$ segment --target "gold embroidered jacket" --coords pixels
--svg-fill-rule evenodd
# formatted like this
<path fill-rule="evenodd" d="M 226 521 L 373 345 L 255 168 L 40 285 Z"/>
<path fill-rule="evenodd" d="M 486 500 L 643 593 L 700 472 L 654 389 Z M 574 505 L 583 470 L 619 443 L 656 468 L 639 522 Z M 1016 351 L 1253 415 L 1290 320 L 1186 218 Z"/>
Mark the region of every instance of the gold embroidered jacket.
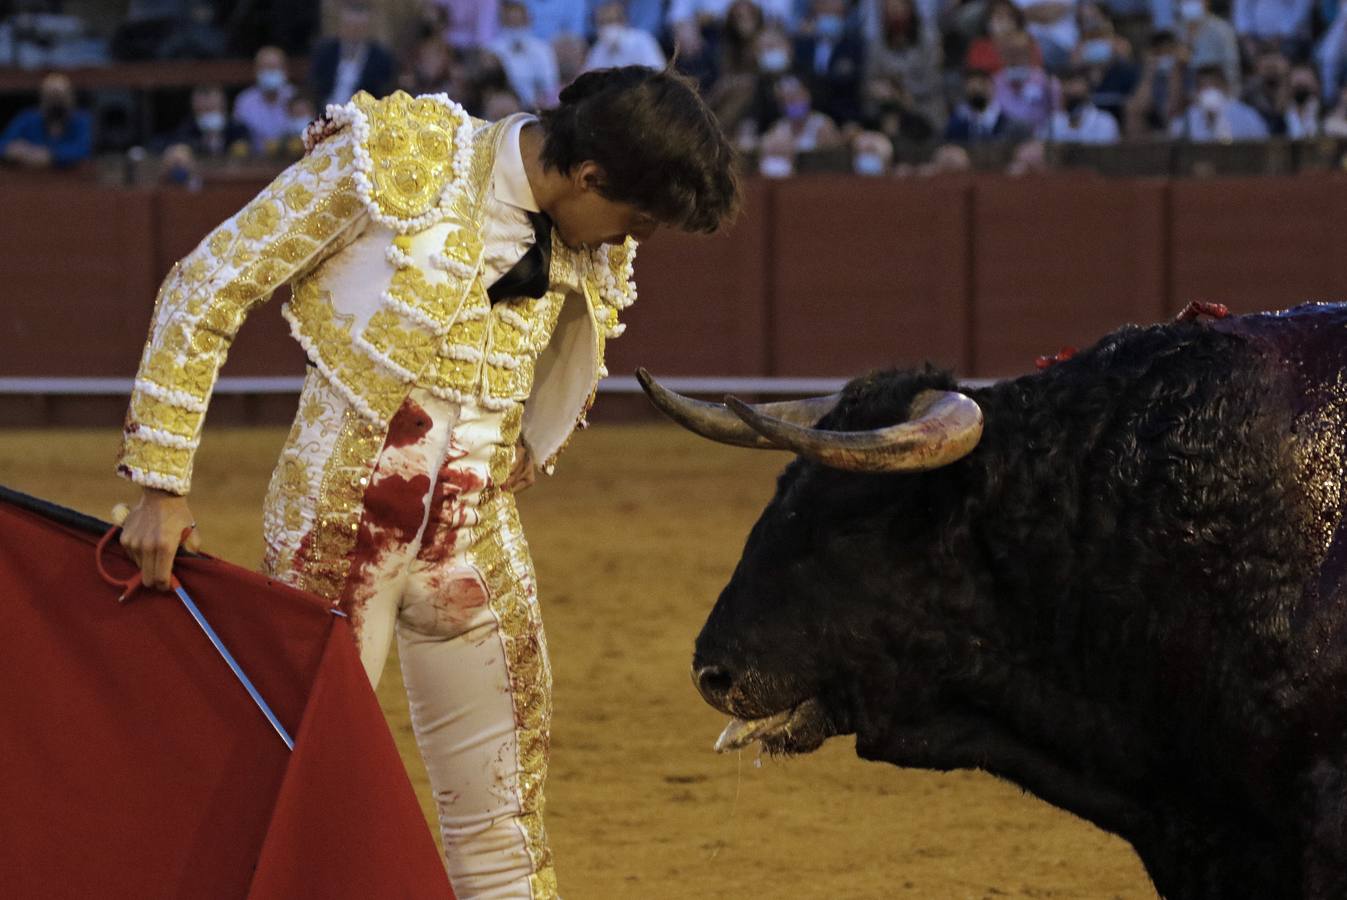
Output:
<path fill-rule="evenodd" d="M 225 355 L 245 316 L 284 282 L 292 285 L 292 298 L 281 308 L 293 334 L 314 363 L 364 419 L 384 430 L 414 383 L 452 400 L 472 399 L 496 410 L 524 404 L 515 420 L 535 459 L 547 470 L 592 401 L 603 367 L 604 341 L 621 333 L 617 312 L 636 299 L 631 277 L 635 242 L 588 251 L 571 250 L 554 237 L 550 291 L 543 297 L 490 305 L 483 280 L 481 227 L 495 154 L 510 120 L 489 124 L 473 119 L 444 95 L 412 97 L 402 92 L 377 100 L 362 92 L 344 107 L 329 107 L 329 117 L 340 126 L 173 267 L 161 286 L 127 415 L 118 471 L 137 483 L 185 495 L 207 405 Z"/>

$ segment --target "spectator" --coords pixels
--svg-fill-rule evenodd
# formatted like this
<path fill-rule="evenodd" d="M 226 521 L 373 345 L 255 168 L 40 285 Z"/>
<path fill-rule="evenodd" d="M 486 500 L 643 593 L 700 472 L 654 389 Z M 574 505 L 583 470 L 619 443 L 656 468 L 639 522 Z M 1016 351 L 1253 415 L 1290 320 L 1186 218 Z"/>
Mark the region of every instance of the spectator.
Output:
<path fill-rule="evenodd" d="M 1003 46 L 1014 35 L 1025 32 L 1026 21 L 1024 15 L 1012 0 L 992 0 L 987 5 L 982 27 L 982 33 L 969 47 L 964 64 L 964 69 L 973 69 L 995 74 L 1005 66 Z M 1040 48 L 1034 44 L 1034 60 L 1035 65 L 1042 65 L 1042 56 Z"/>
<path fill-rule="evenodd" d="M 925 115 L 916 107 L 899 78 L 871 78 L 866 83 L 866 116 L 864 120 L 867 128 L 887 135 L 894 144 L 904 148 L 913 145 L 925 145 L 937 135 L 936 122 Z"/>
<path fill-rule="evenodd" d="M 268 46 L 259 49 L 255 57 L 255 84 L 241 92 L 234 100 L 233 119 L 248 130 L 254 154 L 265 155 L 275 149 L 275 144 L 286 136 L 289 116 L 289 103 L 296 92 L 288 80 L 286 54 L 278 47 Z"/>
<path fill-rule="evenodd" d="M 198 1 L 191 4 L 186 21 L 179 24 L 158 47 L 157 54 L 160 59 L 214 59 L 224 57 L 227 51 L 227 37 L 215 24 L 215 9 L 213 3 Z"/>
<path fill-rule="evenodd" d="M 248 129 L 230 118 L 224 89 L 217 85 L 200 85 L 193 89 L 191 96 L 191 114 L 166 139 L 156 142 L 156 146 L 163 148 L 178 144 L 187 146 L 197 159 L 244 155 L 248 154 L 250 142 Z"/>
<path fill-rule="evenodd" d="M 956 144 L 946 144 L 937 148 L 929 162 L 911 169 L 899 166 L 898 174 L 903 175 L 914 174 L 921 177 L 930 177 L 968 173 L 972 168 L 971 157 L 965 148 Z"/>
<path fill-rule="evenodd" d="M 939 49 L 922 23 L 913 0 L 883 0 L 880 37 L 871 46 L 868 56 L 868 76 L 894 79 L 901 83 L 915 105 L 931 120 L 941 120 L 946 115 L 941 81 Z"/>
<path fill-rule="evenodd" d="M 1337 96 L 1339 86 L 1343 84 L 1344 71 L 1347 67 L 1347 3 L 1340 3 L 1337 12 L 1315 52 L 1315 57 L 1320 67 L 1320 78 L 1326 101 Z"/>
<path fill-rule="evenodd" d="M 488 47 L 499 59 L 514 92 L 525 108 L 550 107 L 556 103 L 559 86 L 558 62 L 552 45 L 531 33 L 529 25 L 529 11 L 521 0 L 506 0 L 501 5 L 501 29 Z"/>
<path fill-rule="evenodd" d="M 951 142 L 974 143 L 1017 138 L 1023 135 L 1024 129 L 1011 120 L 1004 112 L 994 98 L 994 89 L 991 75 L 975 70 L 966 70 L 963 82 L 963 101 L 951 116 L 946 126 L 944 140 Z"/>
<path fill-rule="evenodd" d="M 775 145 L 783 138 L 789 138 L 791 146 L 798 153 L 806 153 L 841 146 L 842 137 L 834 121 L 824 113 L 813 108 L 810 91 L 803 82 L 791 75 L 780 79 L 776 86 L 776 99 L 783 116 L 764 134 L 763 143 Z"/>
<path fill-rule="evenodd" d="M 845 0 L 811 0 L 811 15 L 802 27 L 794 43 L 795 71 L 808 87 L 820 110 L 839 122 L 855 121 L 860 115 L 860 91 L 864 70 L 864 46 L 858 32 L 847 25 Z"/>
<path fill-rule="evenodd" d="M 1175 119 L 1170 128 L 1171 137 L 1196 142 L 1219 142 L 1260 140 L 1268 138 L 1267 126 L 1257 111 L 1229 95 L 1229 86 L 1222 69 L 1216 65 L 1199 70 L 1197 81 L 1197 98 L 1180 118 Z"/>
<path fill-rule="evenodd" d="M 679 58 L 702 55 L 706 50 L 708 38 L 713 42 L 718 39 L 733 0 L 670 0 L 666 21 L 671 36 L 679 51 Z M 766 18 L 787 29 L 791 28 L 795 22 L 793 0 L 761 0 L 759 5 Z"/>
<path fill-rule="evenodd" d="M 880 132 L 862 131 L 853 138 L 851 143 L 852 159 L 852 169 L 855 174 L 869 177 L 886 175 L 891 172 L 894 153 L 893 145 L 888 136 Z"/>
<path fill-rule="evenodd" d="M 590 7 L 589 3 L 578 0 L 525 0 L 532 34 L 545 41 L 550 42 L 561 36 L 585 37 L 588 33 L 587 17 Z"/>
<path fill-rule="evenodd" d="M 1076 19 L 1076 0 L 1014 0 L 1025 16 L 1028 31 L 1040 47 L 1046 69 L 1053 70 L 1064 67 L 1079 39 L 1079 31 Z"/>
<path fill-rule="evenodd" d="M 568 85 L 585 70 L 585 63 L 590 47 L 588 40 L 580 35 L 559 35 L 550 42 L 557 60 L 560 85 Z"/>
<path fill-rule="evenodd" d="M 483 117 L 489 121 L 497 121 L 515 113 L 523 111 L 523 107 L 518 97 L 511 91 L 507 89 L 491 89 L 486 92 L 483 101 Z"/>
<path fill-rule="evenodd" d="M 1214 65 L 1222 68 L 1228 85 L 1238 85 L 1240 77 L 1240 49 L 1234 28 L 1224 19 L 1210 12 L 1207 0 L 1181 0 L 1179 7 L 1179 17 L 1183 24 L 1182 33 L 1189 51 L 1188 58 L 1189 72 L 1195 75 L 1199 69 Z"/>
<path fill-rule="evenodd" d="M 1322 133 L 1321 119 L 1320 89 L 1317 76 L 1313 68 L 1307 65 L 1302 65 L 1294 67 L 1290 74 L 1290 100 L 1285 115 L 1285 134 L 1294 141 L 1317 137 Z"/>
<path fill-rule="evenodd" d="M 1183 108 L 1184 86 L 1184 58 L 1187 50 L 1170 31 L 1159 31 L 1152 36 L 1148 50 L 1144 55 L 1140 78 L 1125 107 L 1126 132 L 1130 138 L 1136 139 L 1158 132 L 1165 132 Z"/>
<path fill-rule="evenodd" d="M 1288 56 L 1298 60 L 1303 59 L 1309 46 L 1310 17 L 1313 4 L 1312 0 L 1234 0 L 1232 14 L 1234 29 L 1245 44 L 1245 53 L 1253 57 L 1259 43 L 1271 43 Z"/>
<path fill-rule="evenodd" d="M 432 93 L 447 93 L 462 102 L 462 97 L 453 91 L 452 74 L 452 50 L 438 33 L 423 38 L 415 47 L 411 55 L 411 63 L 405 67 L 399 79 L 399 87 L 413 95 Z"/>
<path fill-rule="evenodd" d="M 1083 70 L 1076 70 L 1064 76 L 1061 83 L 1061 108 L 1055 112 L 1049 125 L 1040 131 L 1040 138 L 1065 143 L 1116 144 L 1120 138 L 1118 123 L 1111 114 L 1096 107 L 1091 100 L 1088 74 Z"/>
<path fill-rule="evenodd" d="M 608 0 L 595 9 L 594 18 L 598 36 L 584 63 L 584 70 L 632 65 L 638 65 L 654 68 L 663 68 L 666 60 L 653 35 L 627 25 L 624 4 L 619 0 Z"/>
<path fill-rule="evenodd" d="M 395 63 L 389 51 L 371 39 L 371 14 L 369 5 L 361 0 L 345 0 L 341 8 L 338 35 L 320 42 L 312 54 L 310 78 L 312 95 L 322 104 L 345 104 L 357 92 L 363 90 L 377 97 L 385 95 L 394 81 Z"/>
<path fill-rule="evenodd" d="M 1325 118 L 1322 127 L 1322 134 L 1336 138 L 1347 138 L 1347 85 L 1339 90 L 1336 103 Z"/>
<path fill-rule="evenodd" d="M 178 143 L 166 148 L 160 161 L 159 182 L 163 186 L 195 191 L 201 188 L 203 181 L 194 154 L 188 145 Z"/>
<path fill-rule="evenodd" d="M 1285 134 L 1286 119 L 1285 115 L 1290 99 L 1289 78 L 1290 64 L 1280 50 L 1270 45 L 1260 52 L 1255 62 L 1254 69 L 1245 87 L 1242 98 L 1243 102 L 1258 112 L 1267 126 L 1270 136 L 1281 136 Z"/>
<path fill-rule="evenodd" d="M 725 22 L 721 35 L 719 68 L 720 78 L 748 75 L 755 77 L 759 71 L 757 43 L 767 24 L 761 8 L 754 0 L 735 0 L 727 10 Z M 780 65 L 775 72 L 783 72 L 789 65 L 789 46 L 781 50 Z"/>
<path fill-rule="evenodd" d="M 277 149 L 280 154 L 289 159 L 297 159 L 304 154 L 303 134 L 316 117 L 316 110 L 307 96 L 297 92 L 291 99 L 288 105 L 288 120 L 284 136 L 279 143 Z"/>
<path fill-rule="evenodd" d="M 52 72 L 40 84 L 38 105 L 20 111 L 0 135 L 0 159 L 28 168 L 67 168 L 87 160 L 92 154 L 92 127 L 90 114 L 76 107 L 73 87 L 68 76 Z"/>
<path fill-rule="evenodd" d="M 499 0 L 424 0 L 427 16 L 441 29 L 445 42 L 455 49 L 470 51 L 487 46 L 496 36 L 499 24 Z"/>
<path fill-rule="evenodd" d="M 994 76 L 995 96 L 999 106 L 1009 118 L 1031 132 L 1045 126 L 1057 105 L 1059 88 L 1055 80 L 1041 67 L 1033 63 L 1032 41 L 1027 33 L 1022 33 L 1013 37 L 1006 44 L 1005 49 L 1007 66 Z"/>
<path fill-rule="evenodd" d="M 1014 149 L 1011 160 L 1007 166 L 1006 173 L 1012 176 L 1022 176 L 1047 172 L 1049 168 L 1047 159 L 1046 148 L 1042 141 L 1030 140 L 1017 145 Z"/>
<path fill-rule="evenodd" d="M 719 77 L 707 93 L 707 102 L 727 133 L 737 134 L 739 146 L 750 150 L 757 137 L 758 124 L 771 118 L 766 109 L 772 105 L 772 81 L 791 67 L 791 42 L 778 27 L 767 23 L 759 7 L 751 0 L 736 0 L 729 8 L 720 43 Z"/>
<path fill-rule="evenodd" d="M 1121 116 L 1128 97 L 1135 91 L 1139 75 L 1133 60 L 1131 43 L 1117 35 L 1113 22 L 1103 8 L 1090 1 L 1081 6 L 1081 23 L 1082 43 L 1072 52 L 1073 69 L 1083 72 L 1088 81 L 1091 103 L 1117 120 Z"/>
<path fill-rule="evenodd" d="M 774 131 L 763 137 L 759 150 L 759 172 L 762 176 L 770 178 L 785 178 L 794 174 L 796 152 L 794 142 L 790 134 L 783 131 Z"/>

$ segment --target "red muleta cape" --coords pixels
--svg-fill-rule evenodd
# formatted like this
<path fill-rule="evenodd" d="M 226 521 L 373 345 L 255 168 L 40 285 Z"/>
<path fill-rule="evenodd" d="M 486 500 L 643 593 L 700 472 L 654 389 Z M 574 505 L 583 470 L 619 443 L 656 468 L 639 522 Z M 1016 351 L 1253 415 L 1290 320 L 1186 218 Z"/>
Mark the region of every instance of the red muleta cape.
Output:
<path fill-rule="evenodd" d="M 106 523 L 0 488 L 0 620 L 5 634 L 0 656 L 0 895 L 18 898 L 250 898 L 453 898 L 452 890 L 386 724 L 361 666 L 348 623 L 319 599 L 210 557 L 179 557 L 174 572 L 297 743 L 291 754 L 174 594 L 140 590 L 125 605 L 95 571 L 94 547 Z M 104 562 L 120 578 L 135 568 L 115 543 Z"/>

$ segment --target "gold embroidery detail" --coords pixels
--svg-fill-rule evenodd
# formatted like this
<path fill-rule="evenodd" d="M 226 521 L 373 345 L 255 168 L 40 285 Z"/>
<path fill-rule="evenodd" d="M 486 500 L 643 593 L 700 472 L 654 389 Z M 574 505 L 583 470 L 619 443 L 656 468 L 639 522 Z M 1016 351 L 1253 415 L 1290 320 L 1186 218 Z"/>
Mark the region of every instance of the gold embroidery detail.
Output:
<path fill-rule="evenodd" d="M 301 587 L 335 603 L 339 596 L 349 571 L 349 556 L 355 544 L 364 491 L 385 436 L 384 430 L 348 408 L 344 413 L 340 431 L 324 467 L 310 540 L 298 549 L 296 563 L 301 573 Z"/>
<path fill-rule="evenodd" d="M 543 789 L 547 771 L 550 737 L 552 679 L 535 588 L 536 581 L 512 495 L 491 488 L 481 493 L 481 516 L 468 558 L 482 576 L 490 597 L 490 607 L 499 620 L 514 711 L 518 759 L 518 792 L 521 810 L 520 818 L 534 871 L 531 883 L 545 897 L 555 896 L 555 877 L 543 822 L 544 804 Z"/>
<path fill-rule="evenodd" d="M 210 238 L 208 246 L 211 254 L 218 258 L 223 258 L 234 240 L 234 236 L 232 232 L 227 229 L 221 229 Z"/>
<path fill-rule="evenodd" d="M 461 122 L 458 114 L 440 102 L 424 98 L 414 98 L 402 91 L 397 91 L 379 101 L 362 91 L 353 99 L 365 114 L 370 129 L 366 145 L 372 159 L 371 179 L 373 200 L 381 213 L 404 219 L 416 219 L 438 204 L 444 185 L 453 176 L 454 135 Z"/>
<path fill-rule="evenodd" d="M 286 305 L 288 316 L 296 325 L 302 345 L 328 370 L 331 380 L 344 387 L 367 405 L 370 413 L 385 424 L 401 405 L 409 386 L 357 348 L 351 335 L 352 317 L 338 315 L 332 305 L 329 293 L 320 289 L 318 277 L 311 277 L 295 285 L 292 298 Z"/>

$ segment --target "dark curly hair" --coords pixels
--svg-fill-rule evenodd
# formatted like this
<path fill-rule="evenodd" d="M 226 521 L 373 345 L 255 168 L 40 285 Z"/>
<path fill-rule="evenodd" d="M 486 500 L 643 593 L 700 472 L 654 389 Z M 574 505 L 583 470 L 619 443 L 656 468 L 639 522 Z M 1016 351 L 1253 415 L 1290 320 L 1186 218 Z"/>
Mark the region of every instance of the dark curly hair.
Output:
<path fill-rule="evenodd" d="M 656 218 L 660 223 L 688 231 L 711 233 L 732 219 L 738 208 L 740 195 L 735 154 L 713 114 L 701 100 L 693 83 L 669 69 L 657 70 L 637 65 L 585 72 L 560 93 L 560 106 L 540 113 L 546 135 L 542 155 L 544 166 L 567 173 L 589 159 L 600 165 L 605 175 L 599 191 L 607 199 L 632 205 Z"/>

